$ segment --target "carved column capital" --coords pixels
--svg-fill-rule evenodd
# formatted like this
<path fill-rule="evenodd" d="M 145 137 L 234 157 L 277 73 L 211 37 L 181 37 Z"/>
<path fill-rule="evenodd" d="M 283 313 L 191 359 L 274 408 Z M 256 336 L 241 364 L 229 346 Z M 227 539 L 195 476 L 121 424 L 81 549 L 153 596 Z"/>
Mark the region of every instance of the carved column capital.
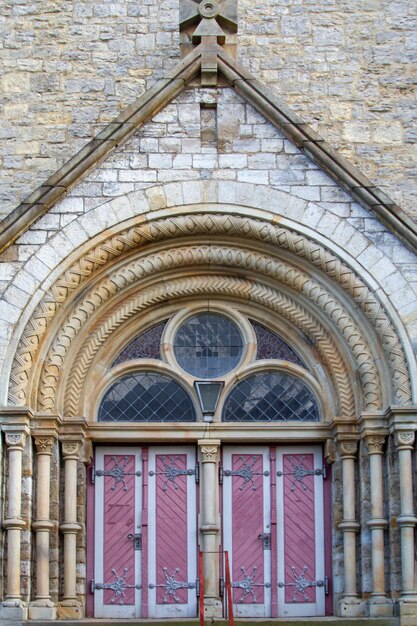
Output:
<path fill-rule="evenodd" d="M 218 453 L 220 446 L 220 440 L 214 440 L 208 441 L 204 440 L 200 440 L 198 443 L 200 449 L 201 455 L 201 459 L 203 463 L 213 463 L 217 462 L 218 458 Z"/>
<path fill-rule="evenodd" d="M 385 435 L 376 435 L 375 434 L 364 437 L 368 447 L 368 452 L 371 456 L 371 454 L 383 454 L 383 450 L 385 442 Z"/>
<path fill-rule="evenodd" d="M 9 450 L 12 449 L 16 449 L 23 450 L 25 445 L 26 439 L 26 432 L 6 432 L 5 437 L 6 444 Z"/>
<path fill-rule="evenodd" d="M 55 437 L 51 436 L 35 436 L 35 443 L 36 451 L 38 455 L 51 455 L 52 451 L 55 441 Z"/>
<path fill-rule="evenodd" d="M 357 441 L 355 440 L 341 440 L 340 442 L 339 440 L 340 451 L 342 458 L 354 458 L 356 457 L 357 449 Z"/>
<path fill-rule="evenodd" d="M 78 460 L 80 452 L 81 446 L 81 442 L 77 441 L 62 441 L 62 453 L 65 460 L 73 459 L 74 460 Z"/>
<path fill-rule="evenodd" d="M 394 437 L 395 444 L 398 449 L 413 449 L 415 438 L 415 431 L 396 431 Z"/>

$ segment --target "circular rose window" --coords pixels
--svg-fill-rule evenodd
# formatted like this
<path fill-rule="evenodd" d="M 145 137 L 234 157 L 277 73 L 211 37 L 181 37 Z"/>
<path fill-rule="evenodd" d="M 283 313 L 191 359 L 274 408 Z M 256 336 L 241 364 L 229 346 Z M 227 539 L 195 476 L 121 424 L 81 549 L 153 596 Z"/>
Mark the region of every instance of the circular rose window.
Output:
<path fill-rule="evenodd" d="M 233 370 L 239 364 L 243 351 L 243 341 L 242 336 L 236 324 L 226 317 L 215 313 L 201 313 L 188 318 L 179 328 L 174 339 L 174 354 L 180 366 L 187 372 L 197 377 L 209 379 L 219 377 Z"/>

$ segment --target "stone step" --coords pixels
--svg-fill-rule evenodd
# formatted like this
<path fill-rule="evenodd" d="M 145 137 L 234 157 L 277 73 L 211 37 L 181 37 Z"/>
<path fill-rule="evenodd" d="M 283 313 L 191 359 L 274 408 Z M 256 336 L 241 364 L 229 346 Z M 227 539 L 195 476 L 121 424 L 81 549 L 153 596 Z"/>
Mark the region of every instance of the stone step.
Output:
<path fill-rule="evenodd" d="M 388 618 L 359 618 L 355 619 L 332 617 L 326 617 L 324 618 L 296 618 L 256 619 L 252 618 L 248 619 L 235 619 L 235 626 L 399 626 L 400 623 L 399 618 L 394 617 Z M 44 621 L 34 620 L 22 622 L 26 626 L 75 626 L 199 626 L 199 621 L 192 618 L 190 619 L 175 620 L 168 619 L 164 620 L 142 619 L 121 620 L 117 619 L 98 619 L 64 620 Z M 218 620 L 212 621 L 207 619 L 204 626 L 228 626 L 228 622 L 224 620 Z"/>

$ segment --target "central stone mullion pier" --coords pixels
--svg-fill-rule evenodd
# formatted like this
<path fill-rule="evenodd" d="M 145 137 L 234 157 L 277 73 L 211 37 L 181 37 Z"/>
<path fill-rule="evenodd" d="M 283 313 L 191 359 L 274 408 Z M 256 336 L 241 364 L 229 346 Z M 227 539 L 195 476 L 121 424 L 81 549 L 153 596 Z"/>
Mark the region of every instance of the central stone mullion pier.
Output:
<path fill-rule="evenodd" d="M 37 477 L 36 500 L 36 521 L 31 525 L 36 534 L 36 592 L 35 601 L 29 606 L 29 619 L 55 619 L 57 614 L 56 608 L 50 597 L 50 532 L 54 525 L 50 520 L 50 489 L 51 457 L 56 438 L 51 436 L 39 436 L 34 438 L 37 455 Z"/>
<path fill-rule="evenodd" d="M 369 601 L 369 613 L 371 617 L 390 616 L 393 612 L 393 608 L 386 595 L 385 590 L 385 573 L 384 532 L 388 524 L 387 520 L 383 518 L 383 475 L 382 466 L 383 450 L 385 443 L 385 435 L 372 434 L 365 437 L 368 449 L 370 469 L 371 513 L 371 517 L 367 524 L 371 530 L 372 546 L 372 590 L 371 597 Z"/>
<path fill-rule="evenodd" d="M 342 462 L 343 502 L 343 519 L 339 526 L 343 533 L 344 559 L 344 593 L 340 605 L 341 617 L 358 617 L 364 615 L 364 603 L 358 596 L 357 589 L 356 564 L 356 536 L 359 530 L 360 526 L 356 520 L 355 489 L 355 463 L 357 451 L 357 441 L 353 439 L 348 439 L 339 441 Z"/>
<path fill-rule="evenodd" d="M 202 537 L 203 562 L 204 578 L 204 599 L 205 618 L 222 617 L 222 605 L 219 593 L 219 558 L 218 554 L 220 529 L 219 508 L 218 461 L 221 440 L 198 440 L 199 457 L 202 464 L 201 481 L 202 497 L 201 506 L 200 530 Z"/>
<path fill-rule="evenodd" d="M 417 626 L 417 595 L 415 575 L 415 541 L 414 536 L 417 519 L 414 513 L 413 490 L 413 475 L 412 454 L 415 438 L 414 431 L 401 431 L 395 432 L 395 443 L 398 450 L 400 489 L 400 514 L 397 518 L 397 523 L 400 528 L 401 544 L 401 563 L 402 583 L 401 594 L 399 603 L 400 607 L 401 624 L 409 626 Z"/>
<path fill-rule="evenodd" d="M 77 534 L 81 529 L 80 525 L 77 521 L 77 468 L 81 446 L 81 442 L 69 440 L 62 442 L 62 453 L 64 460 L 64 478 L 65 482 L 64 491 L 64 522 L 60 525 L 60 529 L 64 536 L 64 564 L 63 599 L 60 604 L 59 609 L 59 617 L 69 619 L 82 617 L 82 608 L 77 598 L 76 585 L 77 549 L 76 551 Z"/>

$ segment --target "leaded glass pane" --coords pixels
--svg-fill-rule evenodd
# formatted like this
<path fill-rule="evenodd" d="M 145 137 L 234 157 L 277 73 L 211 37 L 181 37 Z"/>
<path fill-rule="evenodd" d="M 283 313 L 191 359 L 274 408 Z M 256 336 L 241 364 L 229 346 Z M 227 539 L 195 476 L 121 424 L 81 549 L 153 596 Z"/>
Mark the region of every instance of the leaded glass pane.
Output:
<path fill-rule="evenodd" d="M 267 371 L 254 374 L 240 382 L 233 388 L 225 403 L 223 414 L 223 421 L 318 421 L 320 418 L 318 404 L 312 392 L 303 381 L 291 375 L 277 371 Z"/>
<path fill-rule="evenodd" d="M 243 353 L 243 341 L 242 336 L 236 324 L 226 317 L 213 313 L 201 313 L 188 318 L 180 327 L 175 337 L 174 344 L 174 352 L 180 366 L 186 371 L 199 378 L 215 378 L 229 372 L 237 366 Z"/>
<path fill-rule="evenodd" d="M 257 352 L 256 359 L 279 359 L 289 361 L 295 363 L 300 366 L 305 368 L 306 366 L 297 354 L 283 339 L 273 332 L 257 322 L 251 321 L 253 327 L 256 335 L 257 343 Z"/>
<path fill-rule="evenodd" d="M 112 367 L 124 362 L 135 359 L 149 358 L 150 359 L 161 359 L 160 350 L 161 337 L 167 322 L 166 320 L 150 328 L 139 335 L 126 346 L 122 350 L 112 364 Z"/>
<path fill-rule="evenodd" d="M 190 397 L 183 387 L 169 376 L 153 372 L 141 372 L 125 375 L 112 384 L 103 398 L 99 410 L 98 421 L 161 422 L 173 421 L 184 422 L 196 421 L 194 408 Z"/>

